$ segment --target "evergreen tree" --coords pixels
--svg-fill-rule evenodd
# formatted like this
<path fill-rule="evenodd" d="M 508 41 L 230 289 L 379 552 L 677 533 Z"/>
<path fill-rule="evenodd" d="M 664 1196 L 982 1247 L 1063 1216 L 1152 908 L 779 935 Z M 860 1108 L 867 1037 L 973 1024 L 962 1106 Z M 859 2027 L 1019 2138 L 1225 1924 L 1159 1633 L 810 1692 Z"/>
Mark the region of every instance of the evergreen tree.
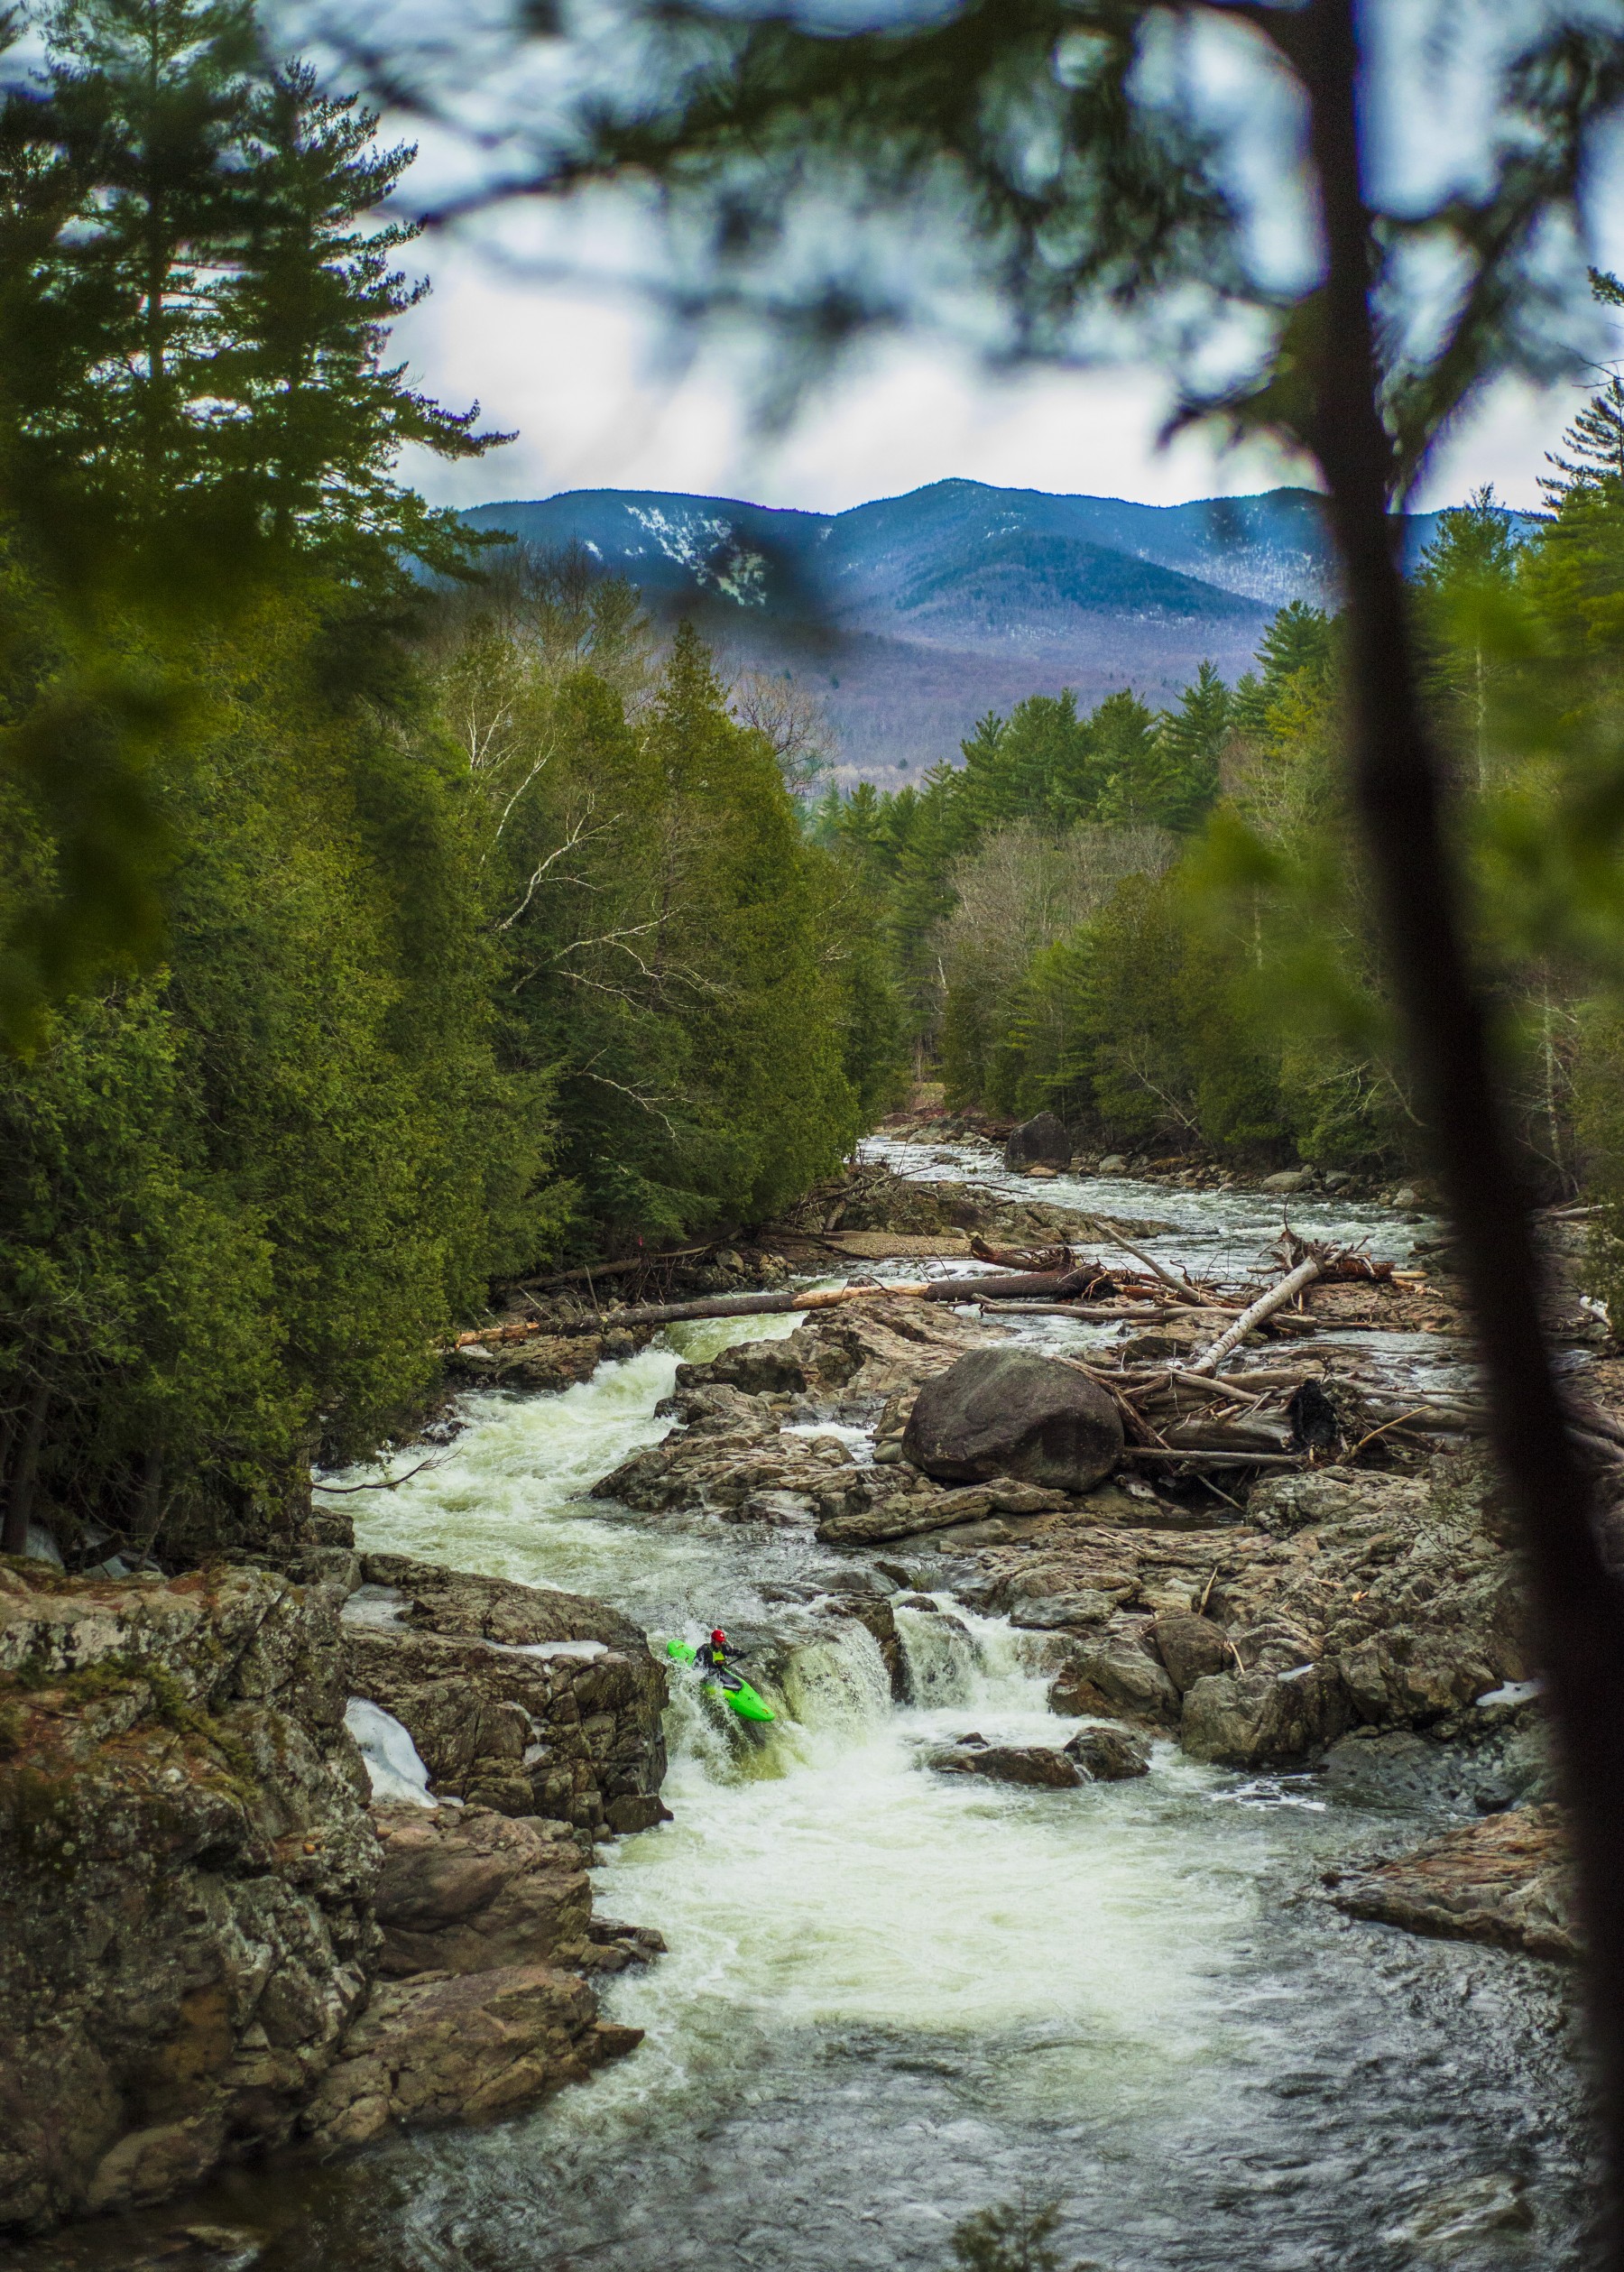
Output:
<path fill-rule="evenodd" d="M 507 437 L 475 431 L 478 408 L 453 413 L 407 384 L 405 365 L 386 363 L 389 325 L 427 293 L 392 263 L 420 232 L 415 223 L 372 223 L 416 154 L 411 147 L 374 148 L 377 118 L 350 97 L 323 97 L 311 67 L 295 61 L 255 84 L 244 121 L 248 217 L 240 258 L 214 296 L 211 385 L 229 406 L 227 448 L 254 488 L 262 522 L 278 551 L 312 552 L 346 577 L 389 584 L 411 557 L 443 573 L 464 569 L 475 547 L 464 522 L 450 510 L 432 511 L 392 474 L 400 451 L 411 445 L 450 459 L 476 457 Z"/>
<path fill-rule="evenodd" d="M 247 234 L 249 182 L 243 140 L 259 48 L 251 0 L 69 0 L 48 21 L 51 92 L 64 136 L 96 143 L 96 178 L 50 254 L 69 273 L 91 281 L 101 320 L 98 338 L 81 342 L 94 412 L 78 442 L 83 475 L 147 532 L 200 516 L 231 518 L 247 501 L 232 488 L 216 447 L 217 422 L 212 372 L 217 342 L 216 303 Z"/>
<path fill-rule="evenodd" d="M 1415 581 L 1420 605 L 1426 682 L 1453 741 L 1462 745 L 1478 789 L 1487 788 L 1490 770 L 1489 733 L 1495 619 L 1513 590 L 1520 545 L 1490 484 L 1473 493 L 1465 506 L 1441 513 L 1437 532 L 1423 556 Z"/>
<path fill-rule="evenodd" d="M 1333 648 L 1333 624 L 1324 612 L 1305 602 L 1292 601 L 1277 612 L 1267 629 L 1258 649 L 1260 671 L 1243 674 L 1234 690 L 1232 716 L 1236 732 L 1250 737 L 1268 735 L 1270 709 L 1290 682 L 1298 680 L 1305 688 L 1324 683 L 1331 670 Z"/>
<path fill-rule="evenodd" d="M 1553 511 L 1559 510 L 1575 489 L 1624 484 L 1624 379 L 1615 371 L 1565 430 L 1562 444 L 1570 456 L 1548 452 L 1546 460 L 1555 469 L 1553 476 L 1541 478 L 1541 491 Z M 1591 271 L 1592 296 L 1600 303 L 1616 309 L 1624 308 L 1624 282 L 1609 272 Z"/>
<path fill-rule="evenodd" d="M 1196 679 L 1183 688 L 1176 711 L 1163 714 L 1157 731 L 1157 753 L 1164 772 L 1164 786 L 1155 817 L 1171 828 L 1189 828 L 1204 817 L 1218 796 L 1223 751 L 1232 727 L 1233 697 L 1213 664 L 1209 660 L 1200 664 Z"/>

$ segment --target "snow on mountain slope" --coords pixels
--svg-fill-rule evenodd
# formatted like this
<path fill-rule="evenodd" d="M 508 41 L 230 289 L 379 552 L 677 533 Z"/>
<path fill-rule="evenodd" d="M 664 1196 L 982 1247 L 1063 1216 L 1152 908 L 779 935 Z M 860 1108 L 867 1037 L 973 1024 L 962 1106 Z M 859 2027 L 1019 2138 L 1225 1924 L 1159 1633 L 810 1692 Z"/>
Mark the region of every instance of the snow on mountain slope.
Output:
<path fill-rule="evenodd" d="M 988 707 L 1005 710 L 1024 695 L 1074 687 L 1085 705 L 1126 684 L 1153 704 L 1171 700 L 1206 658 L 1232 679 L 1247 667 L 1271 612 L 1294 597 L 1330 605 L 1335 584 L 1318 498 L 1299 488 L 1165 507 L 951 480 L 829 515 L 667 493 L 595 490 L 475 507 L 466 518 L 549 550 L 579 543 L 610 571 L 631 578 L 662 621 L 689 614 L 728 666 L 790 670 L 826 701 L 842 731 L 852 771 L 881 780 L 957 755 L 957 743 Z M 1419 557 L 1438 516 L 1413 516 L 1404 531 L 1407 559 Z"/>

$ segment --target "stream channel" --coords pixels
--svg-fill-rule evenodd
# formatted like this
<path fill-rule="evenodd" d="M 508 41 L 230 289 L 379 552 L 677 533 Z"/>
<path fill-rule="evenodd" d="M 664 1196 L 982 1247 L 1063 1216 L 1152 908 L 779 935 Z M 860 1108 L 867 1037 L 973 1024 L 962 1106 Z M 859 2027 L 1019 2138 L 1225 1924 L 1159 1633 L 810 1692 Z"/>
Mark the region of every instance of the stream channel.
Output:
<path fill-rule="evenodd" d="M 604 1849 L 598 1909 L 662 1932 L 670 1954 L 608 1985 L 607 2013 L 649 2031 L 638 2053 L 516 2121 L 404 2138 L 349 2162 L 236 2179 L 211 2190 L 214 2208 L 272 2233 L 260 2272 L 650 2272 L 676 2264 L 730 2272 L 847 2272 L 950 2266 L 954 2226 L 989 2203 L 1060 2203 L 1059 2261 L 1127 2272 L 1296 2272 L 1296 2267 L 1564 2267 L 1575 2262 L 1582 2127 L 1562 1977 L 1534 1961 L 1348 1922 L 1322 1898 L 1319 1872 L 1354 1854 L 1414 1843 L 1436 1824 L 1334 1803 L 1313 1776 L 1256 1779 L 1195 1765 L 1162 1742 L 1146 1779 L 1049 1793 L 931 1773 L 920 1761 L 927 1744 L 975 1728 L 993 1741 L 1057 1741 L 1073 1732 L 1045 1707 L 1051 1639 L 966 1611 L 938 1584 L 939 1611 L 899 1611 L 913 1700 L 893 1706 L 877 1647 L 863 1628 L 819 1614 L 819 1595 L 848 1562 L 798 1533 L 633 1512 L 583 1496 L 595 1480 L 671 1425 L 655 1415 L 680 1359 L 794 1327 L 780 1317 L 688 1326 L 558 1396 L 472 1393 L 444 1464 L 364 1505 L 363 1545 L 604 1598 L 663 1637 L 767 1625 L 796 1639 L 784 1683 L 792 1714 L 753 1742 L 674 1681 L 668 1825 Z M 1041 1187 L 1044 1200 L 1170 1223 L 1151 1250 L 1236 1282 L 1266 1264 L 1278 1200 L 1065 1178 Z M 1295 1227 L 1405 1255 L 1418 1226 L 1382 1208 L 1324 1209 L 1293 1202 Z M 982 1150 L 871 1146 L 908 1175 L 974 1177 L 1010 1196 L 1038 1197 Z M 1340 1335 L 1383 1366 L 1453 1374 L 1459 1344 Z M 1017 1327 L 1039 1346 L 1083 1347 L 1103 1329 L 1034 1316 Z"/>

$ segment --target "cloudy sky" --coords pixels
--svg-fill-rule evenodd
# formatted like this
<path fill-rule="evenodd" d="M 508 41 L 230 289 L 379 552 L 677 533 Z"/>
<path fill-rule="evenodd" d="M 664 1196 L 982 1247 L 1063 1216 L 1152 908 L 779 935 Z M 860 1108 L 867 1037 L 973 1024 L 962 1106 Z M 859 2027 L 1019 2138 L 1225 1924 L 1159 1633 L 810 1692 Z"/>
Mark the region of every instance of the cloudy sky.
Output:
<path fill-rule="evenodd" d="M 464 503 L 604 486 L 670 490 L 828 512 L 948 477 L 1158 503 L 1254 491 L 1302 476 L 1262 448 L 1227 457 L 1200 435 L 1158 449 L 1168 392 L 1155 370 L 995 379 L 936 340 L 878 341 L 807 402 L 792 430 L 770 437 L 752 429 L 748 343 L 700 346 L 685 364 L 631 279 L 669 280 L 666 245 L 637 203 L 559 208 L 516 201 L 419 247 L 436 290 L 395 335 L 422 383 L 453 407 L 478 399 L 490 422 L 519 430 L 516 442 L 475 466 L 411 465 L 411 476 L 438 502 Z M 1481 187 L 1486 60 L 1517 35 L 1536 0 L 1371 0 L 1369 116 L 1377 191 L 1396 210 L 1424 210 L 1440 198 Z M 574 48 L 546 42 L 514 49 L 507 25 L 512 0 L 463 0 L 456 41 L 436 64 L 436 123 L 409 129 L 420 152 L 401 203 L 422 210 L 514 165 L 522 178 L 575 68 Z M 1185 60 L 1213 123 L 1227 136 L 1236 188 L 1249 218 L 1249 256 L 1287 290 L 1311 269 L 1312 223 L 1296 171 L 1301 106 L 1278 73 L 1260 69 L 1249 33 L 1211 25 Z M 1510 505 L 1536 507 L 1543 464 L 1586 391 L 1571 382 L 1543 394 L 1509 385 L 1486 399 L 1438 453 L 1418 503 L 1455 503 L 1486 482 Z M 1624 272 L 1624 136 L 1615 134 L 1593 162 L 1586 201 L 1592 257 Z M 353 0 L 266 0 L 288 17 L 291 35 Z M 411 14 L 421 0 L 373 0 L 380 27 Z M 1570 343 L 1592 355 L 1610 351 L 1598 318 Z M 872 9 L 873 0 L 818 0 L 824 13 Z M 597 65 L 623 61 L 613 42 Z"/>
<path fill-rule="evenodd" d="M 1155 439 L 1167 399 L 1156 372 L 992 378 L 933 343 L 875 345 L 839 382 L 814 397 L 791 431 L 773 438 L 754 431 L 736 355 L 712 345 L 683 367 L 654 313 L 631 296 L 548 282 L 494 264 L 474 247 L 443 240 L 421 248 L 436 291 L 397 328 L 397 342 L 429 390 L 459 408 L 476 397 L 492 424 L 519 429 L 519 439 L 480 463 L 448 469 L 433 461 L 411 467 L 412 476 L 440 503 L 537 497 L 579 487 L 633 487 L 740 497 L 767 504 L 831 512 L 946 477 L 1160 503 L 1255 491 L 1294 477 L 1291 467 L 1260 451 L 1225 457 L 1198 436 L 1160 451 Z M 1454 503 L 1486 481 L 1511 505 L 1536 507 L 1544 457 L 1584 396 L 1573 383 L 1543 395 L 1510 387 L 1485 402 L 1443 453 L 1419 502 L 1427 506 Z"/>

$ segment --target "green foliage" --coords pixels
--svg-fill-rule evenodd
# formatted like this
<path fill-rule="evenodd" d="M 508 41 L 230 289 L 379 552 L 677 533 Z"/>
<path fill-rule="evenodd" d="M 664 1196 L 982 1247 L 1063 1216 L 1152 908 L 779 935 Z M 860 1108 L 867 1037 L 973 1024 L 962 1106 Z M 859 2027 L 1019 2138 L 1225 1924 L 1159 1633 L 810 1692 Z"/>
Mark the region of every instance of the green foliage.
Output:
<path fill-rule="evenodd" d="M 1112 1145 L 1192 1145 L 1260 1163 L 1296 1158 L 1367 1171 L 1403 1172 L 1416 1164 L 1419 1124 L 1392 1012 L 1366 875 L 1342 787 L 1345 705 L 1338 625 L 1321 610 L 1296 602 L 1268 626 L 1255 668 L 1232 693 L 1208 667 L 1154 726 L 1130 697 L 1113 697 L 1084 719 L 1070 700 L 1041 698 L 979 723 L 958 771 L 937 768 L 918 789 L 825 798 L 813 826 L 870 877 L 916 1044 L 935 1053 L 952 1103 L 1021 1116 L 1047 1107 Z M 1547 1192 L 1610 1187 L 1594 1057 L 1615 1062 L 1586 1006 L 1585 965 L 1610 986 L 1624 976 L 1624 808 L 1611 786 L 1624 619 L 1624 486 L 1580 483 L 1532 539 L 1519 540 L 1490 492 L 1444 516 L 1412 588 L 1435 730 L 1456 755 L 1463 851 L 1471 859 L 1477 954 L 1496 1005 L 1502 1080 L 1531 1176 Z M 1200 781 L 1204 827 L 1179 835 L 1129 825 L 1158 764 L 1174 762 Z"/>
<path fill-rule="evenodd" d="M 161 783 L 167 821 L 182 850 L 170 886 L 171 956 L 159 974 L 77 999 L 53 1016 L 32 1061 L 0 1073 L 0 1411 L 16 1489 L 23 1440 L 37 1413 L 46 1421 L 32 1492 L 63 1535 L 194 1541 L 277 1530 L 297 1502 L 305 1462 L 364 1452 L 407 1417 L 431 1379 L 433 1336 L 479 1298 L 493 1266 L 533 1259 L 547 1242 L 548 1205 L 526 1201 L 547 1144 L 547 1084 L 499 1067 L 490 993 L 497 965 L 483 934 L 475 855 L 456 775 L 363 713 L 336 707 L 310 684 L 309 625 L 279 614 L 197 664 L 211 695 L 208 731 Z"/>
<path fill-rule="evenodd" d="M 319 95 L 308 68 L 267 60 L 248 0 L 69 0 L 44 20 L 42 55 L 23 64 L 24 18 L 0 14 L 0 319 L 7 345 L 0 386 L 0 778 L 16 784 L 42 855 L 32 891 L 14 904 L 0 945 L 0 1046 L 34 1047 L 47 1006 L 129 961 L 150 967 L 163 939 L 162 873 L 179 847 L 162 826 L 153 769 L 184 740 L 199 710 L 189 658 L 275 587 L 326 596 L 350 675 L 379 645 L 359 620 L 401 608 L 418 590 L 410 563 L 464 573 L 480 541 L 395 479 L 392 464 L 407 442 L 454 457 L 478 455 L 496 439 L 420 396 L 385 358 L 388 322 L 421 295 L 390 263 L 415 230 L 375 222 L 411 153 L 372 150 L 373 116 Z"/>
<path fill-rule="evenodd" d="M 845 798 L 831 787 L 812 812 L 810 833 L 866 878 L 879 912 L 902 1027 L 918 1046 L 947 1049 L 949 1085 L 964 1102 L 977 1094 L 992 1046 L 984 1011 L 960 999 L 944 1029 L 943 928 L 951 924 L 963 898 L 962 879 L 983 848 L 1024 827 L 1047 844 L 1069 836 L 1098 845 L 1102 830 L 1115 831 L 1130 850 L 1129 865 L 1149 857 L 1159 861 L 1162 831 L 1195 831 L 1214 803 L 1230 730 L 1230 695 L 1212 665 L 1205 663 L 1174 714 L 1155 715 L 1125 688 L 1080 717 L 1074 693 L 1028 697 L 1006 719 L 988 713 L 961 745 L 963 766 L 933 766 L 920 784 L 882 793 L 862 782 Z M 1006 944 L 998 943 L 993 959 L 1007 962 Z"/>
<path fill-rule="evenodd" d="M 686 625 L 638 723 L 599 669 L 598 632 L 562 651 L 537 611 L 501 624 L 475 616 L 443 654 L 438 689 L 448 733 L 460 719 L 485 839 L 480 854 L 502 964 L 505 1046 L 512 1060 L 555 1080 L 563 1130 L 560 1159 L 584 1223 L 614 1239 L 762 1219 L 837 1162 L 887 1089 L 895 1021 L 861 881 L 807 836 L 768 739 L 734 719 L 706 651 Z M 607 625 L 617 604 L 604 597 L 599 625 Z"/>
<path fill-rule="evenodd" d="M 1010 1041 L 1004 1086 L 1010 1108 L 1024 1114 L 1047 1107 L 1116 1145 L 1167 1140 L 1253 1158 L 1276 1156 L 1289 1139 L 1278 1079 L 1278 1054 L 1258 1034 L 1246 996 L 1246 974 L 1236 943 L 1213 937 L 1194 904 L 1185 878 L 1177 871 L 1159 879 L 1142 874 L 1127 877 L 1097 915 L 1034 956 Z"/>
<path fill-rule="evenodd" d="M 955 2261 L 967 2272 L 1062 2272 L 1061 2259 L 1049 2243 L 1061 2221 L 1058 2203 L 1051 2203 L 1034 2207 L 1025 2201 L 1001 2204 L 974 2213 L 956 2226 L 951 2242 Z"/>
<path fill-rule="evenodd" d="M 902 1039 L 866 864 L 811 840 L 785 777 L 805 778 L 817 718 L 776 695 L 735 716 L 701 643 L 685 629 L 659 679 L 634 596 L 576 557 L 547 563 L 512 550 L 475 582 L 473 539 L 396 479 L 403 446 L 467 457 L 491 440 L 415 392 L 388 354 L 389 324 L 421 294 L 394 266 L 415 231 L 383 217 L 411 152 L 374 148 L 374 117 L 263 52 L 251 8 L 234 0 L 73 0 L 50 19 L 39 68 L 0 104 L 0 301 L 18 320 L 0 391 L 0 1011 L 14 1052 L 0 1060 L 0 1498 L 8 1547 L 40 1519 L 73 1554 L 284 1547 L 299 1525 L 309 1464 L 365 1457 L 419 1417 L 437 1378 L 436 1343 L 508 1278 L 569 1251 L 761 1220 L 831 1169 L 897 1089 Z"/>

